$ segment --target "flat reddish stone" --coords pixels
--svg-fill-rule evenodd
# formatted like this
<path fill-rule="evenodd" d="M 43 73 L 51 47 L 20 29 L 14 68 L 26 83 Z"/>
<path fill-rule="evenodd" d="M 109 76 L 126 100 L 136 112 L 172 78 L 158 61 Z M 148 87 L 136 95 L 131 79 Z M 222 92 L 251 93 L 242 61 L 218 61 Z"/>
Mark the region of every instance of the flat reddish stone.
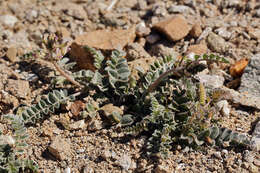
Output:
<path fill-rule="evenodd" d="M 201 55 L 207 53 L 207 49 L 208 49 L 206 44 L 200 43 L 202 44 L 198 44 L 189 46 L 187 53 L 191 53 L 192 52 L 196 54 L 197 55 Z"/>
<path fill-rule="evenodd" d="M 169 40 L 176 41 L 180 40 L 183 38 L 189 33 L 190 29 L 189 25 L 188 24 L 184 17 L 180 15 L 178 15 L 168 19 L 167 19 L 158 23 L 153 26 L 153 28 L 161 32 L 167 36 Z"/>
<path fill-rule="evenodd" d="M 87 46 L 98 49 L 105 50 L 111 50 L 120 48 L 124 48 L 128 43 L 132 43 L 134 40 L 136 36 L 135 31 L 135 27 L 131 27 L 133 28 L 126 30 L 119 29 L 115 30 L 100 30 L 89 32 L 83 35 L 78 36 L 72 43 L 71 45 L 71 49 L 70 54 L 74 61 L 75 60 L 80 67 L 86 69 L 95 70 L 95 68 L 93 64 L 94 60 L 94 58 L 88 53 L 87 53 L 83 47 L 87 45 Z"/>

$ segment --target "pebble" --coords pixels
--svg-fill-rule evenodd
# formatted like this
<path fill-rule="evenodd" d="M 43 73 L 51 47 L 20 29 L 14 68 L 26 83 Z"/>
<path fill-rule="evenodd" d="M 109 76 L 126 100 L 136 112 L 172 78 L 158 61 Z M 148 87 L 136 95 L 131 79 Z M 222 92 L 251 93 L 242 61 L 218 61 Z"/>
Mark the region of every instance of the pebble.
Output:
<path fill-rule="evenodd" d="M 171 13 L 183 13 L 181 14 L 186 13 L 195 14 L 194 10 L 187 6 L 183 5 L 172 5 L 168 8 L 168 12 Z"/>
<path fill-rule="evenodd" d="M 223 76 L 215 75 L 213 75 L 203 74 L 200 73 L 196 75 L 196 79 L 197 77 L 201 83 L 202 82 L 204 84 L 208 87 L 213 88 L 219 88 L 223 86 L 224 83 L 224 79 L 225 80 Z"/>
<path fill-rule="evenodd" d="M 18 20 L 15 16 L 9 15 L 3 15 L 1 16 L 0 17 L 0 22 L 4 24 L 4 25 L 8 27 L 13 28 L 15 24 Z"/>
<path fill-rule="evenodd" d="M 223 38 L 216 34 L 212 32 L 210 32 L 207 38 L 207 42 L 209 47 L 211 50 L 216 52 L 221 53 L 225 52 L 227 47 L 227 44 Z"/>
<path fill-rule="evenodd" d="M 229 40 L 232 34 L 231 32 L 227 31 L 228 30 L 224 27 L 220 28 L 219 28 L 214 31 L 220 36 L 224 38 L 225 40 Z"/>
<path fill-rule="evenodd" d="M 58 159 L 61 160 L 65 160 L 69 157 L 71 156 L 71 152 L 70 143 L 61 137 L 59 136 L 58 136 L 54 138 L 52 142 L 48 148 L 49 152 Z"/>
<path fill-rule="evenodd" d="M 179 15 L 173 17 L 172 18 L 161 21 L 153 26 L 153 28 L 159 31 L 167 36 L 169 40 L 173 41 L 177 41 L 182 39 L 183 38 L 189 33 L 190 29 L 190 28 L 186 20 L 183 16 Z"/>
<path fill-rule="evenodd" d="M 71 171 L 70 167 L 67 167 L 64 171 L 64 173 L 70 173 Z"/>
<path fill-rule="evenodd" d="M 154 172 L 157 173 L 171 173 L 171 170 L 167 167 L 169 166 L 159 165 L 155 168 Z"/>
<path fill-rule="evenodd" d="M 201 25 L 199 23 L 195 23 L 192 27 L 190 31 L 190 35 L 195 38 L 197 38 L 201 35 L 202 31 Z"/>
<path fill-rule="evenodd" d="M 27 18 L 25 19 L 32 23 L 34 22 L 34 21 L 38 16 L 38 11 L 34 10 L 29 10 L 31 11 L 28 11 L 25 18 Z"/>
<path fill-rule="evenodd" d="M 29 97 L 30 91 L 31 93 L 29 82 L 24 80 L 17 80 L 9 79 L 8 78 L 7 83 L 5 86 L 5 91 L 9 91 L 10 93 L 18 98 L 27 98 L 28 95 Z"/>
<path fill-rule="evenodd" d="M 222 100 L 220 101 L 216 104 L 218 108 L 221 112 L 222 115 L 225 116 L 229 116 L 230 114 L 230 110 L 229 105 L 227 101 L 228 100 Z"/>
<path fill-rule="evenodd" d="M 136 25 L 136 32 L 137 36 L 142 37 L 149 35 L 150 31 L 151 32 L 150 28 L 146 27 L 144 22 L 140 22 L 140 23 Z"/>
<path fill-rule="evenodd" d="M 146 51 L 142 45 L 137 43 L 130 43 L 132 44 L 128 44 L 126 47 L 126 50 L 127 56 L 126 56 L 129 61 L 142 58 L 149 58 L 150 56 Z"/>
<path fill-rule="evenodd" d="M 221 152 L 214 152 L 214 154 L 213 154 L 216 158 L 221 159 L 222 159 Z"/>
<path fill-rule="evenodd" d="M 129 156 L 126 154 L 125 154 L 120 158 L 119 163 L 119 164 L 124 170 L 128 171 L 130 168 L 132 160 L 131 160 L 130 156 Z"/>
<path fill-rule="evenodd" d="M 146 37 L 146 41 L 151 44 L 153 44 L 160 40 L 160 36 L 157 34 L 151 34 Z"/>
<path fill-rule="evenodd" d="M 19 58 L 17 56 L 17 49 L 15 47 L 12 47 L 8 48 L 8 49 L 6 53 L 6 57 L 12 62 L 15 62 L 19 60 Z"/>
<path fill-rule="evenodd" d="M 244 70 L 244 72 L 241 78 L 241 83 L 239 88 L 239 92 L 246 92 L 250 94 L 255 97 L 260 97 L 260 64 L 260 54 L 257 54 L 252 57 L 251 58 L 247 66 Z"/>
<path fill-rule="evenodd" d="M 193 53 L 197 55 L 202 55 L 206 53 L 207 53 L 207 51 L 208 49 L 206 44 L 202 43 L 198 44 L 192 45 L 190 45 L 187 50 L 187 54 L 192 53 Z"/>

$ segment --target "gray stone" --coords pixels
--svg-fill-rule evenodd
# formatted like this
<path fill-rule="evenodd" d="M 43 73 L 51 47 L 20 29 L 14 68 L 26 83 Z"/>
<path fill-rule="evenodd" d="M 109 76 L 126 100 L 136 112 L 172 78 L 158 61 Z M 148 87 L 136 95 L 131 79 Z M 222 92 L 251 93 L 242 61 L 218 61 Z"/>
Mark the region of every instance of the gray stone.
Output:
<path fill-rule="evenodd" d="M 212 32 L 210 32 L 207 38 L 207 42 L 209 47 L 211 50 L 216 52 L 221 53 L 225 52 L 227 48 L 227 44 L 223 38 L 216 34 Z"/>
<path fill-rule="evenodd" d="M 126 170 L 126 171 L 130 169 L 131 163 L 132 162 L 131 157 L 126 154 L 125 154 L 120 158 L 119 162 L 119 164 L 122 168 L 122 169 Z"/>
<path fill-rule="evenodd" d="M 168 8 L 168 12 L 171 13 L 188 13 L 195 14 L 194 10 L 187 6 L 183 5 L 172 5 Z"/>
<path fill-rule="evenodd" d="M 9 15 L 3 15 L 1 16 L 0 17 L 0 22 L 7 26 L 12 28 L 12 26 L 13 28 L 15 24 L 18 20 L 15 16 Z"/>
<path fill-rule="evenodd" d="M 251 144 L 251 148 L 257 151 L 260 151 L 260 119 L 258 119 L 258 121 L 255 126 L 254 130 L 252 134 Z"/>
<path fill-rule="evenodd" d="M 161 57 L 167 56 L 171 56 L 176 59 L 177 59 L 178 54 L 179 55 L 174 49 L 174 48 L 169 47 L 165 46 L 162 44 L 157 44 L 153 45 L 149 53 L 154 56 Z"/>
<path fill-rule="evenodd" d="M 198 74 L 197 76 L 196 74 L 196 78 L 198 78 L 200 82 L 201 82 L 207 86 L 207 87 L 214 88 L 219 88 L 223 86 L 224 82 L 224 80 L 225 80 L 223 76 L 215 75 L 202 74 Z"/>
<path fill-rule="evenodd" d="M 241 78 L 241 86 L 240 84 L 239 91 L 242 92 L 246 92 L 254 96 L 260 97 L 260 54 L 255 54 L 250 60 L 246 68 L 245 69 L 243 74 Z M 260 100 L 257 101 L 260 102 Z"/>
<path fill-rule="evenodd" d="M 260 101 L 259 103 L 260 97 L 258 96 L 246 93 L 240 93 L 237 91 L 228 88 L 223 86 L 224 87 L 218 88 L 223 94 L 224 99 L 225 99 L 232 102 L 232 103 L 244 106 L 256 108 L 254 109 L 260 109 Z"/>
<path fill-rule="evenodd" d="M 151 34 L 146 37 L 146 41 L 151 44 L 153 44 L 158 41 L 160 40 L 160 36 L 157 34 Z"/>
<path fill-rule="evenodd" d="M 224 27 L 220 27 L 222 28 L 219 28 L 215 30 L 218 34 L 219 35 L 222 37 L 227 40 L 230 39 L 230 38 L 232 34 L 232 33 L 226 30 L 228 29 Z"/>
<path fill-rule="evenodd" d="M 38 16 L 38 12 L 35 10 L 32 10 L 28 11 L 25 18 L 27 18 L 25 19 L 32 23 L 34 22 L 34 21 Z"/>
<path fill-rule="evenodd" d="M 255 13 L 257 17 L 260 17 L 260 8 L 256 10 Z"/>

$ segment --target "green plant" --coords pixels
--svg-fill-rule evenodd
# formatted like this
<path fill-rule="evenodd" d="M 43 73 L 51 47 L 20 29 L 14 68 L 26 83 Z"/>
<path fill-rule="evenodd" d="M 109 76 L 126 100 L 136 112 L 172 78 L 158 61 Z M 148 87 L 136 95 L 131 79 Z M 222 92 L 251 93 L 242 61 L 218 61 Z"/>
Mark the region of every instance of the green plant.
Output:
<path fill-rule="evenodd" d="M 26 132 L 26 129 L 24 125 L 23 119 L 19 116 L 11 114 L 7 114 L 9 115 L 5 115 L 5 118 L 11 120 L 11 125 L 13 130 L 13 134 L 11 135 L 3 135 L 1 131 L 0 134 L 0 171 L 3 172 L 12 173 L 16 173 L 20 171 L 24 171 L 27 169 L 29 169 L 34 172 L 37 172 L 37 165 L 31 160 L 24 158 L 24 148 L 28 146 L 25 140 L 26 140 L 28 136 Z"/>
<path fill-rule="evenodd" d="M 186 141 L 188 145 L 199 146 L 206 142 L 210 144 L 215 144 L 224 146 L 228 143 L 249 146 L 249 138 L 244 135 L 232 131 L 226 128 L 222 127 L 217 123 L 219 119 L 215 104 L 221 97 L 217 91 L 212 91 L 205 88 L 203 84 L 198 82 L 193 76 L 204 69 L 211 63 L 227 63 L 226 59 L 213 55 L 195 56 L 195 60 L 191 60 L 185 57 L 179 60 L 175 57 L 170 56 L 159 58 L 152 64 L 147 72 L 139 67 L 139 79 L 135 79 L 132 75 L 123 51 L 114 50 L 109 58 L 105 58 L 101 51 L 85 46 L 85 50 L 94 58 L 95 71 L 85 70 L 73 71 L 74 62 L 70 62 L 68 58 L 63 58 L 66 45 L 57 37 L 52 35 L 45 38 L 43 46 L 43 56 L 55 66 L 59 76 L 54 77 L 52 87 L 58 85 L 65 87 L 70 82 L 82 90 L 69 94 L 64 90 L 55 90 L 50 87 L 51 91 L 47 94 L 46 98 L 41 99 L 37 104 L 28 107 L 19 114 L 23 129 L 23 124 L 33 124 L 40 121 L 47 115 L 60 108 L 60 105 L 83 96 L 91 96 L 92 100 L 86 103 L 86 107 L 79 114 L 81 118 L 89 118 L 94 119 L 99 108 L 108 103 L 112 103 L 117 106 L 125 106 L 124 115 L 114 112 L 109 116 L 111 119 L 111 125 L 117 125 L 126 134 L 136 135 L 143 133 L 149 137 L 146 148 L 149 156 L 158 156 L 167 157 L 174 144 Z M 92 101 L 98 103 L 97 107 L 92 105 Z M 204 60 L 207 64 L 201 63 Z"/>

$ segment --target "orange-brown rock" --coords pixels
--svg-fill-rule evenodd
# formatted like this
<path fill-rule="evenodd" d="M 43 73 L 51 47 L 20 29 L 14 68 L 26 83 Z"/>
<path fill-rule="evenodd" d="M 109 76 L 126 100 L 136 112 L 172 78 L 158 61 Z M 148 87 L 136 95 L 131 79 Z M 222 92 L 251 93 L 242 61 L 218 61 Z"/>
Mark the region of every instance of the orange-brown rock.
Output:
<path fill-rule="evenodd" d="M 191 53 L 192 52 L 198 55 L 201 55 L 207 53 L 207 51 L 208 49 L 206 44 L 200 43 L 202 44 L 198 44 L 189 46 L 188 51 L 187 49 L 187 54 Z"/>
<path fill-rule="evenodd" d="M 70 54 L 74 61 L 75 60 L 80 67 L 86 69 L 95 70 L 95 68 L 93 64 L 94 60 L 94 59 L 89 53 L 85 51 L 84 46 L 88 45 L 86 46 L 92 47 L 98 49 L 107 50 L 111 50 L 125 47 L 128 43 L 132 43 L 136 37 L 135 32 L 135 27 L 133 27 L 127 30 L 116 29 L 118 30 L 100 30 L 89 32 L 83 35 L 78 36 L 72 43 L 71 45 L 71 49 Z"/>
<path fill-rule="evenodd" d="M 231 76 L 236 77 L 238 77 L 242 75 L 244 70 L 246 67 L 248 63 L 248 59 L 244 58 L 238 61 L 230 67 L 229 71 L 231 75 Z"/>
<path fill-rule="evenodd" d="M 201 35 L 202 31 L 201 27 L 199 23 L 195 23 L 190 31 L 190 35 L 195 38 L 197 38 Z"/>
<path fill-rule="evenodd" d="M 187 22 L 183 16 L 179 15 L 178 15 L 168 19 L 167 19 L 158 23 L 153 26 L 153 28 L 161 32 L 167 36 L 168 38 L 169 39 L 173 41 L 177 41 L 183 38 L 189 33 L 190 29 L 190 28 Z"/>

